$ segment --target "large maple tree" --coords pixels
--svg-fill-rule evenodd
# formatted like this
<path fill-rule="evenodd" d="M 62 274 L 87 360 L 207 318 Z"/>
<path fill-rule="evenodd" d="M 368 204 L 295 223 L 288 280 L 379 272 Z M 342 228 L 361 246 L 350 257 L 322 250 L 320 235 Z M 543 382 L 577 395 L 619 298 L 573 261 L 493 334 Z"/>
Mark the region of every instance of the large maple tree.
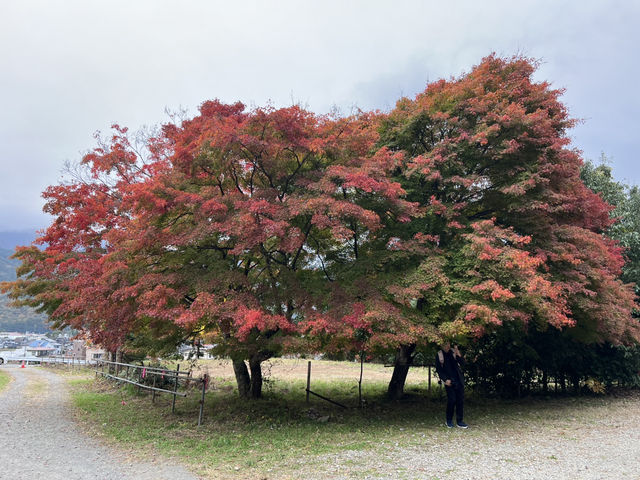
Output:
<path fill-rule="evenodd" d="M 409 200 L 420 203 L 427 215 L 410 223 L 396 246 L 411 251 L 417 242 L 424 245 L 400 265 L 401 278 L 388 289 L 398 303 L 413 304 L 424 314 L 420 322 L 436 326 L 439 339 L 473 338 L 504 322 L 516 322 L 537 328 L 571 328 L 585 341 L 636 342 L 640 337 L 638 322 L 630 316 L 634 295 L 632 289 L 618 279 L 623 262 L 619 246 L 601 234 L 612 222 L 607 212 L 612 208 L 580 181 L 580 154 L 571 148 L 567 130 L 574 124 L 559 98 L 562 92 L 532 78 L 536 64 L 525 58 L 502 59 L 491 55 L 460 78 L 435 82 L 414 99 L 401 99 L 384 124 L 382 135 L 384 147 L 406 154 L 406 165 L 398 174 Z M 389 395 L 399 397 L 414 348 L 426 339 L 419 338 L 400 346 Z"/>
<path fill-rule="evenodd" d="M 328 315 L 331 292 L 327 263 L 351 248 L 358 249 L 359 238 L 370 238 L 383 225 L 376 209 L 352 200 L 356 190 L 376 192 L 376 200 L 388 215 L 405 216 L 411 205 L 401 199 L 402 190 L 384 174 L 375 180 L 371 174 L 393 163 L 392 155 L 385 151 L 370 156 L 376 138 L 372 115 L 343 118 L 319 117 L 297 106 L 282 109 L 264 108 L 246 110 L 243 104 L 228 105 L 215 101 L 203 103 L 199 115 L 179 125 L 166 125 L 153 149 L 158 157 L 153 177 L 134 186 L 131 195 L 131 219 L 126 229 L 114 233 L 109 239 L 118 246 L 110 260 L 136 273 L 117 295 L 136 299 L 136 316 L 151 322 L 172 322 L 216 345 L 215 353 L 232 358 L 240 395 L 260 397 L 262 384 L 261 362 L 283 352 L 303 349 L 298 332 Z"/>

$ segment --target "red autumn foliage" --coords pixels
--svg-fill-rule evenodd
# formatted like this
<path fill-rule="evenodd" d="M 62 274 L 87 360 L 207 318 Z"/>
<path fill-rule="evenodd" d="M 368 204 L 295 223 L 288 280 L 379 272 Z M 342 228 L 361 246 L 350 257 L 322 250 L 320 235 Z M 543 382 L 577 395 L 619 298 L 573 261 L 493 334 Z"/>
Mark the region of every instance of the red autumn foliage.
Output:
<path fill-rule="evenodd" d="M 408 291 L 421 292 L 426 304 L 426 322 L 440 324 L 441 335 L 472 333 L 478 335 L 493 324 L 516 320 L 557 327 L 591 325 L 591 339 L 625 342 L 640 340 L 640 327 L 630 316 L 634 296 L 632 288 L 618 279 L 623 262 L 620 249 L 601 234 L 612 223 L 608 215 L 611 207 L 582 183 L 578 174 L 582 161 L 576 151 L 568 148 L 570 141 L 565 131 L 573 124 L 559 98 L 562 92 L 531 80 L 536 64 L 525 58 L 502 59 L 491 55 L 461 78 L 433 83 L 413 100 L 402 99 L 386 121 L 384 136 L 387 147 L 407 155 L 404 189 L 412 189 L 426 208 L 428 221 L 416 220 L 419 235 L 439 236 L 439 246 L 432 248 L 431 256 L 443 258 L 436 264 L 446 282 L 425 282 L 420 268 L 402 282 Z M 412 282 L 429 285 L 428 289 L 411 287 Z M 423 261 L 434 266 L 432 258 Z"/>

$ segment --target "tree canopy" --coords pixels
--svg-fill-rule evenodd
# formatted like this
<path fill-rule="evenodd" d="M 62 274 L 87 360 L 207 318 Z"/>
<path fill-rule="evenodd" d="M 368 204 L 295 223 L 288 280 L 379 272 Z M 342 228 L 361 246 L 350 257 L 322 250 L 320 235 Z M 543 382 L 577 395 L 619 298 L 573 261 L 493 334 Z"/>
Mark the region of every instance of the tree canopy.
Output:
<path fill-rule="evenodd" d="M 531 78 L 536 66 L 530 59 L 489 56 L 464 76 L 430 84 L 414 99 L 402 98 L 390 113 L 364 112 L 348 117 L 319 116 L 300 107 L 247 109 L 242 103 L 203 102 L 196 117 L 167 125 L 140 138 L 115 125 L 113 136 L 85 156 L 75 178 L 45 190 L 46 209 L 55 219 L 38 240 L 41 246 L 18 249 L 21 278 L 2 287 L 19 302 L 47 312 L 55 325 L 81 329 L 109 348 L 171 349 L 181 340 L 200 338 L 215 344 L 216 353 L 232 358 L 241 395 L 258 397 L 262 389 L 261 362 L 284 352 L 324 351 L 399 352 L 389 394 L 399 396 L 415 348 L 447 339 L 476 339 L 504 324 L 541 329 L 567 329 L 583 342 L 629 343 L 640 340 L 638 322 L 631 317 L 634 289 L 619 278 L 625 261 L 620 244 L 602 234 L 616 227 L 609 214 L 612 207 L 580 180 L 581 157 L 570 146 L 567 130 L 574 124 L 559 98 L 562 92 Z"/>

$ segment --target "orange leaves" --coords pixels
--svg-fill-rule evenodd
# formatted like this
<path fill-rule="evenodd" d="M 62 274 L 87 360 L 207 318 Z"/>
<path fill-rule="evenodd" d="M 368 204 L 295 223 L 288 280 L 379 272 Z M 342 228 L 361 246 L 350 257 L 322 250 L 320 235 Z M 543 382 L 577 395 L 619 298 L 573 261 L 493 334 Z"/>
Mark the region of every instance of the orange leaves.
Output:
<path fill-rule="evenodd" d="M 550 281 L 540 276 L 534 276 L 527 282 L 526 289 L 527 293 L 533 294 L 538 297 L 548 298 L 555 301 L 561 297 L 562 289 L 559 285 L 555 285 Z"/>
<path fill-rule="evenodd" d="M 543 263 L 541 258 L 533 256 L 527 251 L 511 249 L 506 256 L 505 262 L 504 264 L 506 268 L 511 269 L 515 268 L 524 271 L 533 271 Z"/>
<path fill-rule="evenodd" d="M 515 295 L 509 290 L 501 286 L 494 280 L 486 280 L 479 284 L 472 287 L 470 290 L 473 293 L 482 293 L 487 297 L 485 298 L 490 298 L 494 302 L 498 300 L 504 301 L 515 297 Z"/>

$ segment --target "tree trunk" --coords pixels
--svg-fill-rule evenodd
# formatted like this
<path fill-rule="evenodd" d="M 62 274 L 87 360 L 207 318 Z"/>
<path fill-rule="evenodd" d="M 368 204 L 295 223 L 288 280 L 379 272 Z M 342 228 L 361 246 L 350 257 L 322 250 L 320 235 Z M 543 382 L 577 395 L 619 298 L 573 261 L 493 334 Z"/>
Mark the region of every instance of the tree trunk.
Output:
<path fill-rule="evenodd" d="M 238 388 L 239 395 L 244 398 L 261 398 L 262 394 L 263 377 L 261 367 L 261 363 L 271 357 L 272 355 L 262 352 L 251 355 L 248 361 L 248 366 L 244 359 L 232 359 L 234 371 Z"/>
<path fill-rule="evenodd" d="M 396 354 L 393 373 L 388 388 L 388 397 L 393 400 L 400 400 L 404 394 L 404 387 L 412 359 L 412 355 L 417 345 L 401 345 Z"/>
<path fill-rule="evenodd" d="M 573 374 L 572 376 L 571 374 L 571 381 L 573 386 L 574 394 L 576 394 L 576 395 L 580 393 L 580 379 L 578 375 Z"/>
<path fill-rule="evenodd" d="M 246 364 L 243 359 L 232 359 L 232 362 L 238 388 L 238 392 L 241 397 L 245 398 L 249 397 L 250 387 L 251 389 L 249 372 L 247 368 Z"/>
<path fill-rule="evenodd" d="M 253 355 L 249 360 L 249 365 L 251 374 L 250 385 L 250 398 L 261 398 L 263 380 L 261 368 L 262 359 L 260 355 Z"/>

